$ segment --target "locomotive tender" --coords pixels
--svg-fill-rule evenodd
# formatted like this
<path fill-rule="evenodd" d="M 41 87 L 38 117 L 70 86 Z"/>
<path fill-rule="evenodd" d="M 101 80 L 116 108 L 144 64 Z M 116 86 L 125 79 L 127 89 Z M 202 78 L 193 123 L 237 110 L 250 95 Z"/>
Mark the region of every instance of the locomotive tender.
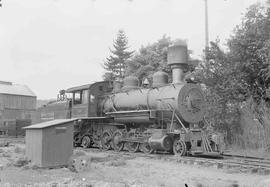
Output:
<path fill-rule="evenodd" d="M 131 76 L 124 79 L 123 88 L 120 82 L 102 81 L 89 85 L 85 85 L 65 90 L 72 95 L 72 99 L 68 99 L 62 94 L 58 97 L 58 101 L 47 105 L 38 109 L 40 120 L 47 120 L 61 118 L 78 118 L 75 124 L 74 141 L 74 146 L 82 146 L 85 148 L 93 146 L 97 146 L 107 150 L 112 148 L 116 151 L 120 151 L 125 148 L 130 152 L 135 152 L 139 150 L 145 153 L 151 153 L 154 151 L 163 151 L 172 152 L 177 155 L 212 154 L 218 154 L 221 152 L 222 138 L 219 134 L 211 132 L 199 127 L 199 123 L 204 125 L 205 102 L 204 95 L 199 85 L 191 83 L 184 82 L 184 72 L 188 64 L 188 50 L 186 44 L 176 44 L 168 47 L 168 64 L 172 70 L 172 82 L 168 83 L 168 75 L 162 71 L 156 72 L 153 76 L 153 82 L 151 87 L 139 87 L 139 82 L 137 78 Z"/>

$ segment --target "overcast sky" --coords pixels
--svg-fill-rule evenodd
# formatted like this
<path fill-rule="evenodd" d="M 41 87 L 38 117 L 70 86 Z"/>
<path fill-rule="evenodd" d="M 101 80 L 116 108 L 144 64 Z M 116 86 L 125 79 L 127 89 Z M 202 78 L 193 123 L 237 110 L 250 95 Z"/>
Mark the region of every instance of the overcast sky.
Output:
<path fill-rule="evenodd" d="M 119 29 L 124 29 L 128 37 L 131 49 L 136 50 L 142 45 L 154 42 L 161 38 L 164 33 L 174 39 L 180 38 L 188 40 L 189 49 L 194 51 L 196 56 L 201 56 L 204 45 L 204 0 L 75 0 L 1 0 L 2 8 L 0 8 L 0 80 L 9 81 L 27 85 L 35 92 L 39 99 L 55 98 L 59 90 L 79 85 L 101 80 L 104 71 L 101 64 L 109 53 L 109 48 Z M 218 36 L 224 43 L 235 26 L 240 23 L 242 15 L 249 6 L 259 0 L 208 0 L 209 8 L 209 28 L 210 40 L 215 40 Z"/>

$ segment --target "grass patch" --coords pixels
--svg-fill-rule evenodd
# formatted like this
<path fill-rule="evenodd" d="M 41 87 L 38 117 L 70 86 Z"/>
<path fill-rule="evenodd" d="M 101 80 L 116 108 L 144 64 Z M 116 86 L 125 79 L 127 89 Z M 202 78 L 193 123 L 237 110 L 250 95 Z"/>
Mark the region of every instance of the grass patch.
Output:
<path fill-rule="evenodd" d="M 115 160 L 109 161 L 107 165 L 109 166 L 120 167 L 121 166 L 125 166 L 127 164 L 125 160 L 123 159 L 117 159 L 119 160 Z"/>
<path fill-rule="evenodd" d="M 252 101 L 249 101 L 241 108 L 239 125 L 242 132 L 233 135 L 232 140 L 232 144 L 230 147 L 230 151 L 236 154 L 247 156 L 262 157 L 266 157 L 270 158 L 270 108 L 266 106 L 264 102 L 258 105 Z"/>

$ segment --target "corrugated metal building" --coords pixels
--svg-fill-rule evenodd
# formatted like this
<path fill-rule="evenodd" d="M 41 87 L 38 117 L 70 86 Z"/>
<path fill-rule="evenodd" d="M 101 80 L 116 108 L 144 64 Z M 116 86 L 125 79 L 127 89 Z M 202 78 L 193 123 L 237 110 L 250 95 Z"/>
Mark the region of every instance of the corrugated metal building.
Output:
<path fill-rule="evenodd" d="M 14 84 L 10 82 L 8 82 L 0 81 L 0 134 L 11 133 L 10 135 L 15 135 L 13 131 L 17 129 L 20 124 L 17 122 L 19 121 L 26 125 L 30 123 L 31 123 L 31 113 L 36 110 L 36 96 L 28 87 L 24 85 Z"/>

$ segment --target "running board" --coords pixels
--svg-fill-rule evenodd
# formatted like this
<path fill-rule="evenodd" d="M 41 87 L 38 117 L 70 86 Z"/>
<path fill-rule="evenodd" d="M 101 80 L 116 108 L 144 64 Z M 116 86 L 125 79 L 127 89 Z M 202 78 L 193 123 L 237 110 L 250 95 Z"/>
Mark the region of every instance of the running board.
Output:
<path fill-rule="evenodd" d="M 152 123 L 157 117 L 157 111 L 155 110 L 133 110 L 129 111 L 123 111 L 111 112 L 107 112 L 106 115 L 114 118 L 115 122 L 122 123 Z"/>

